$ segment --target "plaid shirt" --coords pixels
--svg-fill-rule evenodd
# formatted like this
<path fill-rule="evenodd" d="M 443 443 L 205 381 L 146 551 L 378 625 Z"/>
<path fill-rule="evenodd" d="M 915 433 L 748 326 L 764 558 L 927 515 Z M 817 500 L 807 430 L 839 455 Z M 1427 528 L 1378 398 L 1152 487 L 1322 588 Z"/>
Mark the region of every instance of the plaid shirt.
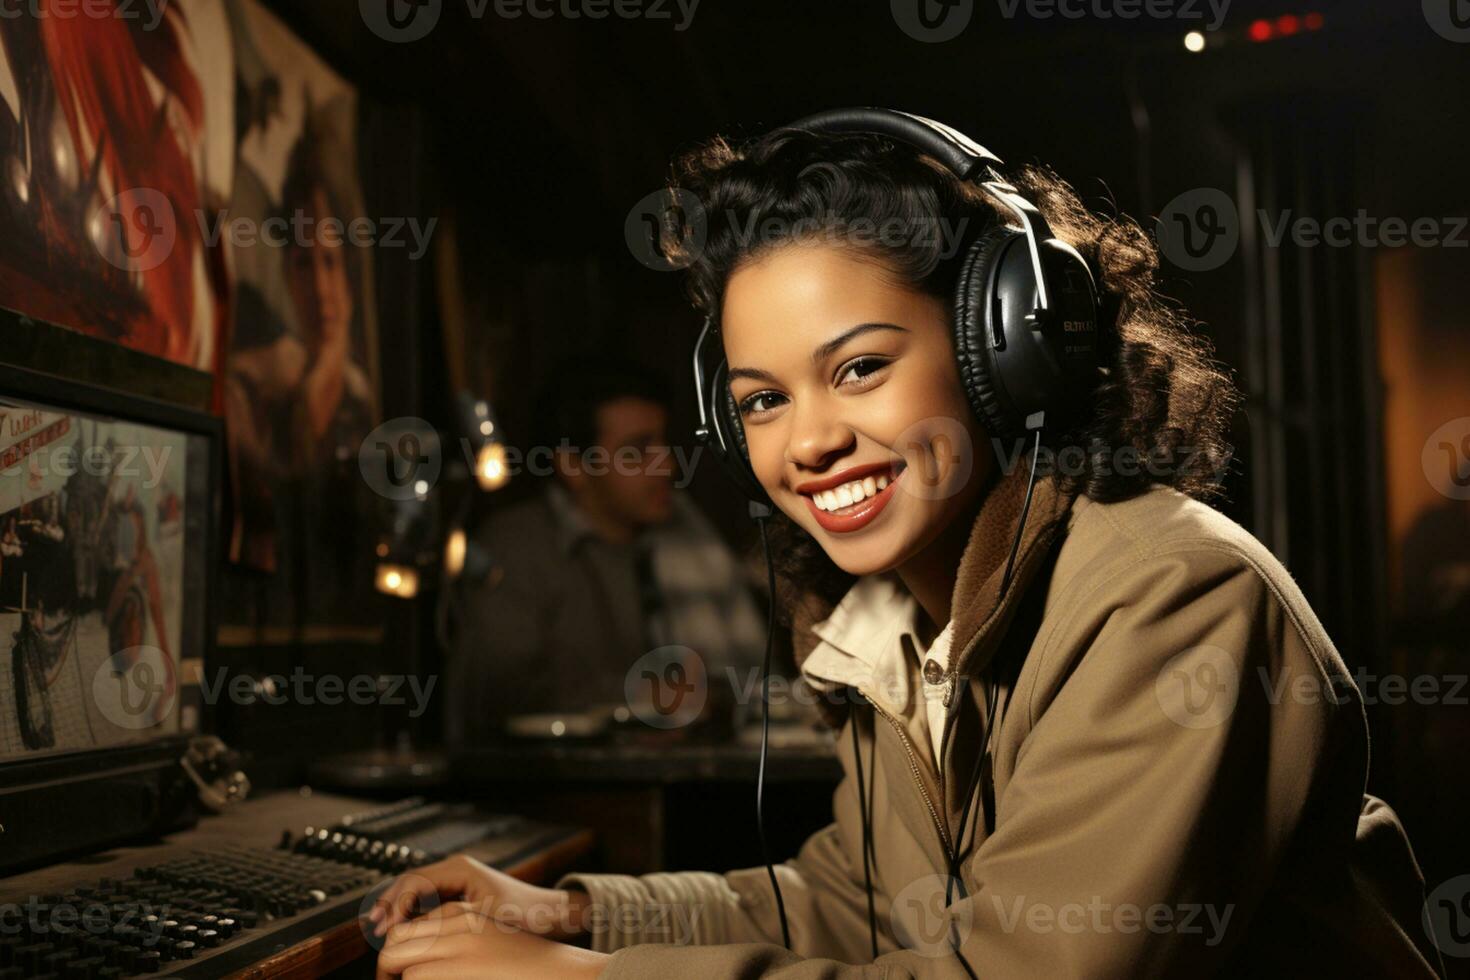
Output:
<path fill-rule="evenodd" d="M 495 736 L 508 715 L 553 711 L 574 712 L 626 704 L 625 682 L 636 661 L 659 648 L 677 645 L 695 650 L 712 676 L 740 678 L 760 661 L 764 646 L 764 623 L 735 558 L 697 507 L 676 493 L 671 521 L 647 529 L 627 544 L 599 539 L 562 488 L 553 484 L 545 493 L 492 515 L 475 537 L 490 554 L 497 571 L 469 592 L 464 603 L 464 628 L 450 666 L 451 740 L 472 742 Z M 640 584 L 640 561 L 652 578 Z"/>

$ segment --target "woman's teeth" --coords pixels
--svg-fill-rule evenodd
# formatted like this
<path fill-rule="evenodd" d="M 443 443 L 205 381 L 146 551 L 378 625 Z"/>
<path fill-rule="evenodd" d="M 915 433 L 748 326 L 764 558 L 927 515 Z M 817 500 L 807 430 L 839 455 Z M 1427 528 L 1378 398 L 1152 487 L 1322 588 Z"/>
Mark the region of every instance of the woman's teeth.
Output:
<path fill-rule="evenodd" d="M 855 504 L 869 497 L 873 497 L 889 485 L 890 479 L 886 473 L 875 477 L 871 476 L 827 490 L 814 493 L 812 497 L 818 508 L 828 512 Z"/>

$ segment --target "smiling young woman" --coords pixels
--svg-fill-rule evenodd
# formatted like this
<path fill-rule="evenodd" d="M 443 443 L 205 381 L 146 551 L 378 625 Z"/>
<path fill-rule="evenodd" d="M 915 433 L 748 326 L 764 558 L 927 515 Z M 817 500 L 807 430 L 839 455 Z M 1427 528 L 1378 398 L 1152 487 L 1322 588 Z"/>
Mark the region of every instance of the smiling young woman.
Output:
<path fill-rule="evenodd" d="M 1368 732 L 1347 668 L 1286 570 L 1249 534 L 1207 505 L 1230 458 L 1222 435 L 1236 396 L 1204 346 L 1154 293 L 1155 249 L 1136 223 L 1095 216 L 1052 174 L 1025 168 L 1011 180 L 1077 261 L 1063 287 L 1088 296 L 1086 317 L 1024 319 L 1028 329 L 1096 335 L 1091 376 L 1052 396 L 1075 407 L 1050 421 L 1031 411 L 1020 435 L 998 429 L 994 400 L 1018 397 L 981 378 L 964 352 L 968 297 L 992 295 L 973 278 L 976 257 L 1036 238 L 1005 234 L 998 198 L 895 134 L 782 129 L 737 148 L 718 140 L 681 160 L 675 184 L 703 204 L 709 236 L 689 263 L 691 295 L 724 344 L 731 415 L 753 483 L 774 508 L 770 530 L 804 680 L 823 694 L 846 774 L 834 797 L 835 822 L 774 870 L 622 876 L 574 875 L 551 889 L 529 889 L 461 858 L 420 871 L 388 892 L 373 920 L 390 935 L 381 963 L 388 974 L 432 963 L 437 975 L 770 978 L 1307 975 L 1433 976 L 1440 960 L 1420 915 L 1424 887 L 1403 830 L 1389 807 L 1364 793 Z M 400 926 L 416 896 L 436 893 L 463 903 Z M 1078 347 L 1063 335 L 1047 349 L 1059 358 Z M 438 945 L 408 942 L 444 932 Z M 559 945 L 578 936 L 591 950 Z"/>

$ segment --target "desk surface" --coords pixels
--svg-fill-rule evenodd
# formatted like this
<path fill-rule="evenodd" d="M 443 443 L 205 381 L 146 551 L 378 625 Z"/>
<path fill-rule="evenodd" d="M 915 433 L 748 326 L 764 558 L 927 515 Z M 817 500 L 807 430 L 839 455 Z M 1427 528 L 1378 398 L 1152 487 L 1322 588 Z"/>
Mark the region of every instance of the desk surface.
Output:
<path fill-rule="evenodd" d="M 176 859 L 183 850 L 242 844 L 274 848 L 285 829 L 298 836 L 306 825 L 323 826 L 337 822 L 343 815 L 381 807 L 382 803 L 322 793 L 282 792 L 251 800 L 217 816 L 205 818 L 195 829 L 173 835 L 159 843 L 111 849 L 0 881 L 0 902 L 25 902 L 30 896 L 65 893 L 70 887 L 108 877 L 127 877 L 134 868 Z M 232 943 L 188 962 L 167 964 L 161 975 L 315 978 L 359 958 L 375 954 L 357 921 L 370 888 L 345 893 L 296 915 L 268 922 L 245 934 L 245 942 Z M 529 822 L 523 828 L 466 850 L 475 857 L 523 880 L 541 881 L 558 873 L 592 849 L 593 837 L 586 831 Z"/>

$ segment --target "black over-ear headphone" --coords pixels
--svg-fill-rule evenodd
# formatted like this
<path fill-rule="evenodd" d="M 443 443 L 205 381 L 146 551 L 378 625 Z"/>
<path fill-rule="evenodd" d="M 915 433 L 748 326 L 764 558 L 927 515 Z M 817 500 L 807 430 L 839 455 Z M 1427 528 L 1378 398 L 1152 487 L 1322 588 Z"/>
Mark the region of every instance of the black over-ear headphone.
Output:
<path fill-rule="evenodd" d="M 962 180 L 972 181 L 1016 221 L 989 229 L 968 245 L 956 284 L 953 311 L 954 344 L 961 380 L 972 408 L 992 438 L 1009 439 L 1034 432 L 1066 430 L 1085 411 L 1102 365 L 1098 293 L 1091 271 L 1076 249 L 1055 237 L 1041 212 L 998 175 L 999 158 L 961 133 L 939 122 L 899 111 L 879 108 L 845 108 L 814 114 L 786 127 L 816 133 L 873 133 L 904 142 L 933 157 Z M 730 391 L 714 315 L 707 318 L 694 350 L 694 372 L 700 422 L 695 434 L 750 501 L 752 517 L 770 516 L 770 501 L 750 465 L 738 407 Z"/>

